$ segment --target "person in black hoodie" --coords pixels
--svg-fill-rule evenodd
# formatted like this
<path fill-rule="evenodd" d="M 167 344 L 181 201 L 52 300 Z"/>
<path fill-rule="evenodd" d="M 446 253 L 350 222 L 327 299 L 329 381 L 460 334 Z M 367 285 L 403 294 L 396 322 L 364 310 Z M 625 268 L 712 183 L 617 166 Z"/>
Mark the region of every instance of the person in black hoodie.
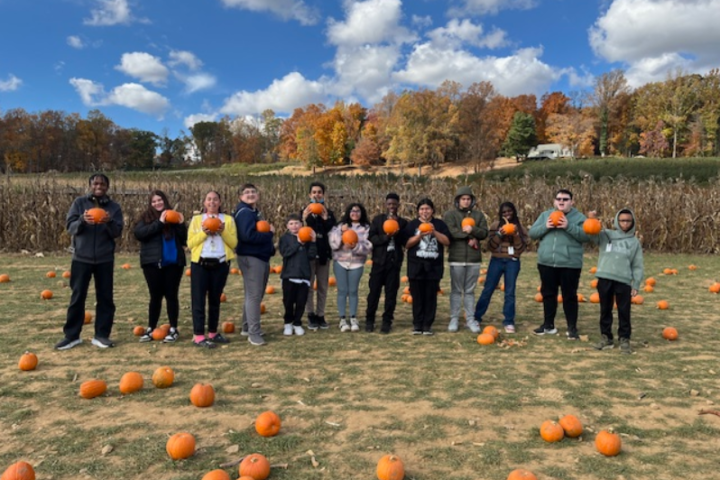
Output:
<path fill-rule="evenodd" d="M 310 286 L 311 270 L 310 263 L 317 255 L 314 230 L 309 240 L 301 238 L 298 234 L 302 225 L 301 217 L 296 214 L 290 214 L 287 220 L 288 231 L 279 239 L 279 251 L 283 259 L 283 267 L 281 273 L 284 310 L 284 329 L 283 334 L 287 336 L 295 335 L 300 336 L 305 333 L 302 327 L 302 318 L 308 296 Z"/>
<path fill-rule="evenodd" d="M 384 334 L 390 333 L 397 301 L 397 294 L 400 284 L 400 276 L 404 253 L 404 243 L 399 234 L 407 227 L 408 220 L 398 216 L 400 197 L 395 193 L 388 193 L 385 202 L 386 212 L 375 216 L 370 224 L 369 239 L 373 246 L 372 257 L 372 266 L 370 274 L 365 326 L 367 332 L 374 332 L 376 313 L 383 288 L 385 289 L 385 303 L 380 332 Z M 391 219 L 397 222 L 399 228 L 396 232 L 386 233 L 384 227 L 385 222 Z"/>
<path fill-rule="evenodd" d="M 113 279 L 115 239 L 121 236 L 123 225 L 123 217 L 121 207 L 107 196 L 110 181 L 106 175 L 97 173 L 90 176 L 89 181 L 90 193 L 77 198 L 71 206 L 66 219 L 66 229 L 72 236 L 73 255 L 72 259 L 70 285 L 72 293 L 63 330 L 64 338 L 54 346 L 58 350 L 68 350 L 82 343 L 80 336 L 84 322 L 85 303 L 91 278 L 93 278 L 96 292 L 96 310 L 95 333 L 92 344 L 100 348 L 108 348 L 115 345 L 109 338 L 112 330 L 115 308 L 113 297 Z M 95 216 L 90 210 L 98 208 L 105 211 L 104 215 Z"/>
<path fill-rule="evenodd" d="M 155 190 L 150 195 L 148 207 L 141 215 L 134 228 L 134 235 L 140 242 L 140 262 L 149 289 L 150 297 L 148 312 L 148 326 L 145 332 L 140 338 L 140 342 L 149 342 L 153 340 L 152 331 L 157 327 L 161 311 L 163 298 L 165 298 L 168 318 L 171 328 L 163 340 L 166 344 L 175 342 L 179 336 L 178 326 L 179 310 L 178 292 L 186 261 L 184 248 L 187 244 L 188 231 L 182 213 L 172 212 L 178 216 L 167 218 L 170 205 L 166 195 L 161 190 Z"/>
<path fill-rule="evenodd" d="M 317 283 L 317 304 L 315 302 L 311 291 L 306 306 L 306 311 L 308 315 L 308 329 L 315 331 L 322 329 L 328 329 L 329 325 L 325 319 L 325 310 L 328 288 L 330 265 L 332 254 L 328 236 L 329 232 L 336 224 L 334 213 L 325 206 L 325 185 L 319 182 L 312 182 L 309 189 L 310 204 L 301 212 L 304 223 L 315 231 L 316 235 L 317 258 L 311 262 L 312 275 L 310 284 Z M 318 208 L 317 213 L 313 213 L 313 208 Z M 320 207 L 312 206 L 319 203 Z"/>

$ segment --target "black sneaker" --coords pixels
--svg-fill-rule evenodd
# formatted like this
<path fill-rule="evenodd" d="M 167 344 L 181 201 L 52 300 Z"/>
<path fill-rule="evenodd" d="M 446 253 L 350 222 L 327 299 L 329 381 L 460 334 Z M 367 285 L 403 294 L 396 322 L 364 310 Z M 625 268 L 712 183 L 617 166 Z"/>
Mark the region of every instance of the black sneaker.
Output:
<path fill-rule="evenodd" d="M 381 327 L 380 332 L 382 334 L 389 334 L 391 330 L 391 323 L 385 322 L 383 322 Z"/>
<path fill-rule="evenodd" d="M 145 331 L 145 333 L 140 337 L 139 342 L 142 343 L 150 342 L 153 340 L 152 335 L 153 329 L 148 327 Z"/>
<path fill-rule="evenodd" d="M 308 328 L 313 331 L 317 331 L 320 328 L 319 319 L 316 315 L 312 314 L 308 314 Z"/>
<path fill-rule="evenodd" d="M 96 347 L 105 349 L 106 348 L 114 347 L 115 345 L 109 338 L 101 337 L 96 337 L 98 336 L 94 337 L 91 343 Z"/>
<path fill-rule="evenodd" d="M 434 332 L 431 330 L 425 330 L 421 333 L 425 336 L 430 336 L 434 335 Z"/>
<path fill-rule="evenodd" d="M 541 326 L 533 330 L 533 333 L 537 335 L 552 335 L 557 334 L 557 329 L 553 326 L 551 327 Z"/>
<path fill-rule="evenodd" d="M 370 322 L 366 321 L 365 326 L 365 331 L 369 333 L 373 332 L 374 330 L 374 322 Z"/>
<path fill-rule="evenodd" d="M 171 327 L 168 333 L 164 339 L 163 340 L 164 343 L 174 343 L 179 337 L 179 333 L 176 328 L 172 327 Z"/>
<path fill-rule="evenodd" d="M 423 331 L 421 330 L 413 330 L 412 333 L 412 335 L 423 335 Z"/>
<path fill-rule="evenodd" d="M 226 338 L 221 334 L 219 333 L 218 332 L 215 336 L 210 339 L 211 342 L 215 344 L 229 344 L 230 340 Z"/>
<path fill-rule="evenodd" d="M 612 339 L 608 338 L 608 336 L 604 335 L 602 335 L 602 339 L 596 344 L 594 346 L 595 349 L 600 350 L 604 350 L 613 349 L 614 347 L 614 343 Z"/>
<path fill-rule="evenodd" d="M 329 329 L 329 325 L 326 321 L 324 316 L 317 316 L 319 327 L 321 329 Z"/>
<path fill-rule="evenodd" d="M 630 340 L 627 338 L 620 338 L 619 341 L 620 348 L 620 352 L 624 354 L 632 354 L 633 352 L 632 348 L 630 344 Z"/>
<path fill-rule="evenodd" d="M 577 330 L 575 329 L 571 329 L 573 330 L 568 330 L 566 333 L 568 340 L 579 340 L 579 335 Z"/>
<path fill-rule="evenodd" d="M 82 343 L 82 339 L 78 338 L 73 340 L 65 338 L 59 342 L 55 344 L 54 348 L 57 350 L 68 350 Z"/>
<path fill-rule="evenodd" d="M 193 341 L 193 345 L 197 347 L 202 347 L 206 348 L 211 349 L 217 348 L 217 345 L 206 338 L 205 337 L 202 341 L 198 342 Z"/>

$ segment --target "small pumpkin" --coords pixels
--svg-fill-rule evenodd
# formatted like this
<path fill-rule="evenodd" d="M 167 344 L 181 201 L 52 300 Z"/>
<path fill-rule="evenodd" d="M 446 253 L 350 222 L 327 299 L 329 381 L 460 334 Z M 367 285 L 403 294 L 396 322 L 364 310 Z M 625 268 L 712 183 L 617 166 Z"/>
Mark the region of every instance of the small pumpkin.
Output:
<path fill-rule="evenodd" d="M 30 371 L 35 370 L 38 364 L 38 360 L 37 355 L 31 352 L 27 351 L 21 355 L 18 365 L 20 370 L 25 371 Z"/>
<path fill-rule="evenodd" d="M 53 293 L 51 290 L 45 289 L 47 290 L 43 290 L 40 295 L 41 299 L 46 300 L 52 299 L 53 297 Z"/>
<path fill-rule="evenodd" d="M 260 313 L 262 314 L 266 313 L 266 305 L 263 303 L 261 303 L 260 308 Z"/>
<path fill-rule="evenodd" d="M 167 333 L 161 328 L 156 328 L 152 331 L 151 335 L 152 339 L 156 341 L 162 341 L 167 335 Z"/>
<path fill-rule="evenodd" d="M 562 304 L 563 302 L 563 298 L 561 294 L 558 294 L 557 298 L 557 302 L 558 304 Z"/>
<path fill-rule="evenodd" d="M 645 283 L 646 285 L 655 286 L 656 284 L 656 279 L 652 278 L 654 277 L 650 277 L 646 279 Z"/>
<path fill-rule="evenodd" d="M 209 472 L 205 474 L 202 478 L 202 480 L 231 480 L 230 474 L 221 469 L 217 469 Z"/>
<path fill-rule="evenodd" d="M 215 391 L 211 384 L 196 383 L 192 388 L 190 394 L 190 400 L 193 405 L 200 408 L 205 408 L 213 405 L 215 397 Z"/>
<path fill-rule="evenodd" d="M 600 297 L 598 292 L 595 292 L 591 294 L 590 299 L 590 303 L 592 303 L 596 304 L 600 303 Z"/>
<path fill-rule="evenodd" d="M 283 270 L 283 266 L 282 265 L 278 265 L 274 268 L 274 272 L 277 274 L 281 274 Z"/>
<path fill-rule="evenodd" d="M 122 269 L 128 270 L 132 268 L 131 264 L 127 263 L 126 263 L 122 265 Z"/>
<path fill-rule="evenodd" d="M 541 425 L 540 430 L 540 434 L 543 440 L 550 443 L 560 442 L 564 437 L 564 431 L 561 425 L 554 421 L 550 420 L 545 420 Z"/>
<path fill-rule="evenodd" d="M 515 224 L 510 222 L 506 222 L 502 227 L 502 231 L 504 235 L 513 235 L 516 233 L 517 229 Z"/>
<path fill-rule="evenodd" d="M 606 456 L 615 456 L 619 454 L 622 448 L 622 443 L 620 435 L 609 430 L 602 430 L 597 435 L 595 439 L 595 445 L 597 450 L 602 454 Z"/>
<path fill-rule="evenodd" d="M 220 302 L 223 303 L 227 301 L 227 297 L 225 293 L 223 292 L 220 297 Z"/>
<path fill-rule="evenodd" d="M 281 426 L 281 420 L 279 416 L 272 411 L 267 411 L 260 414 L 256 419 L 255 424 L 255 428 L 258 434 L 264 437 L 271 437 L 276 435 L 279 433 Z"/>
<path fill-rule="evenodd" d="M 469 217 L 465 217 L 461 222 L 461 227 L 464 228 L 467 226 L 474 227 L 476 224 L 475 220 L 473 218 Z"/>
<path fill-rule="evenodd" d="M 692 264 L 691 265 L 690 264 L 688 268 L 690 271 L 694 271 L 697 270 L 698 267 L 696 265 Z"/>
<path fill-rule="evenodd" d="M 85 212 L 91 216 L 94 223 L 97 224 L 103 221 L 104 218 L 108 215 L 106 211 L 104 209 L 97 207 L 87 210 L 87 212 Z"/>
<path fill-rule="evenodd" d="M 663 274 L 666 275 L 671 275 L 673 274 L 673 270 L 669 268 L 666 268 L 663 270 Z"/>
<path fill-rule="evenodd" d="M 654 291 L 654 287 L 651 285 L 648 284 L 643 287 L 643 291 L 647 293 L 653 293 Z"/>
<path fill-rule="evenodd" d="M 121 378 L 119 385 L 119 391 L 124 395 L 134 393 L 142 389 L 144 384 L 144 380 L 141 374 L 137 372 L 126 372 Z"/>
<path fill-rule="evenodd" d="M 480 276 L 479 275 L 477 284 L 484 284 L 486 280 L 486 277 L 484 276 Z"/>
<path fill-rule="evenodd" d="M 486 346 L 495 343 L 495 336 L 489 333 L 482 333 L 478 335 L 477 340 L 478 344 Z"/>
<path fill-rule="evenodd" d="M 83 382 L 80 387 L 79 394 L 82 398 L 91 399 L 99 396 L 105 393 L 107 389 L 107 385 L 105 381 L 96 379 Z"/>
<path fill-rule="evenodd" d="M 187 268 L 185 272 L 185 276 L 186 276 L 190 277 L 191 275 L 191 269 L 189 268 Z"/>
<path fill-rule="evenodd" d="M 563 212 L 559 210 L 554 210 L 549 216 L 549 218 L 553 226 L 558 226 L 561 219 L 565 217 L 564 213 Z"/>
<path fill-rule="evenodd" d="M 192 434 L 185 432 L 181 432 L 173 435 L 169 438 L 166 444 L 166 451 L 173 460 L 179 460 L 191 457 L 195 452 L 196 441 L 194 436 Z"/>
<path fill-rule="evenodd" d="M 388 219 L 384 221 L 383 226 L 383 230 L 386 235 L 391 236 L 395 235 L 399 230 L 399 223 L 394 219 Z"/>
<path fill-rule="evenodd" d="M 576 438 L 583 434 L 583 428 L 582 424 L 578 418 L 572 414 L 568 414 L 559 419 L 558 423 L 563 429 L 565 436 L 572 438 Z"/>
<path fill-rule="evenodd" d="M 669 309 L 669 302 L 665 300 L 661 300 L 657 302 L 657 308 L 661 310 L 665 310 Z"/>
<path fill-rule="evenodd" d="M 239 476 L 249 476 L 256 480 L 264 480 L 269 476 L 271 467 L 269 462 L 264 455 L 257 453 L 253 453 L 253 454 L 246 456 L 239 465 Z"/>
<path fill-rule="evenodd" d="M 404 465 L 401 459 L 395 455 L 389 454 L 384 456 L 379 460 L 376 471 L 378 480 L 402 480 L 405 475 Z"/>
<path fill-rule="evenodd" d="M 35 480 L 36 478 L 34 470 L 32 466 L 28 463 L 24 461 L 19 461 L 9 466 L 6 470 L 5 470 L 0 478 L 0 480 Z"/>
<path fill-rule="evenodd" d="M 598 267 L 595 266 L 591 267 L 589 271 L 591 274 L 595 274 L 597 272 L 597 268 Z"/>
<path fill-rule="evenodd" d="M 598 235 L 602 229 L 602 225 L 600 221 L 594 218 L 589 218 L 583 222 L 583 230 L 586 234 L 591 235 Z"/>
<path fill-rule="evenodd" d="M 328 285 L 331 286 L 335 286 L 337 285 L 337 281 L 335 277 L 333 276 L 328 278 Z"/>
<path fill-rule="evenodd" d="M 271 231 L 271 227 L 270 223 L 265 220 L 260 220 L 256 222 L 256 230 L 261 233 L 268 233 Z"/>
<path fill-rule="evenodd" d="M 597 288 L 599 281 L 598 279 L 593 279 L 590 284 L 592 288 Z"/>
<path fill-rule="evenodd" d="M 487 333 L 492 335 L 496 340 L 499 336 L 499 332 L 498 330 L 495 326 L 489 325 L 483 329 L 482 333 Z"/>
<path fill-rule="evenodd" d="M 92 322 L 93 316 L 91 312 L 86 311 L 84 315 L 84 324 L 88 324 Z"/>
<path fill-rule="evenodd" d="M 178 224 L 181 222 L 181 218 L 180 213 L 174 210 L 168 209 L 165 214 L 165 222 L 169 224 Z"/>
<path fill-rule="evenodd" d="M 56 272 L 54 271 L 49 271 L 46 273 L 46 277 L 49 278 L 56 278 Z"/>
<path fill-rule="evenodd" d="M 359 239 L 357 233 L 353 230 L 349 228 L 342 233 L 342 243 L 351 247 L 353 247 L 357 244 Z"/>
<path fill-rule="evenodd" d="M 310 203 L 308 207 L 310 211 L 310 213 L 317 215 L 322 215 L 324 208 L 322 204 L 318 203 Z"/>
<path fill-rule="evenodd" d="M 418 226 L 418 230 L 422 233 L 428 233 L 433 231 L 434 227 L 432 223 L 430 222 L 423 222 Z"/>
<path fill-rule="evenodd" d="M 676 328 L 672 327 L 667 327 L 663 329 L 662 336 L 665 339 L 669 341 L 674 341 L 678 339 L 678 332 Z"/>
<path fill-rule="evenodd" d="M 69 279 L 71 276 L 71 272 L 69 271 L 65 271 L 62 273 L 62 277 L 66 279 Z"/>
<path fill-rule="evenodd" d="M 162 389 L 171 387 L 174 381 L 174 371 L 170 367 L 166 366 L 158 367 L 153 374 L 152 379 L 153 384 L 158 388 Z"/>
<path fill-rule="evenodd" d="M 313 229 L 311 227 L 305 226 L 306 227 L 301 227 L 298 231 L 298 238 L 300 242 L 305 243 L 312 242 Z"/>
<path fill-rule="evenodd" d="M 221 228 L 223 222 L 216 216 L 208 216 L 202 223 L 202 227 L 211 232 L 212 233 L 218 233 Z"/>
<path fill-rule="evenodd" d="M 274 286 L 270 285 L 268 285 L 265 290 L 265 293 L 268 294 L 273 294 L 275 293 L 275 289 Z"/>
<path fill-rule="evenodd" d="M 637 305 L 642 305 L 644 302 L 644 297 L 641 296 L 641 295 L 637 295 L 633 297 L 632 296 L 631 303 Z"/>
<path fill-rule="evenodd" d="M 411 304 L 413 303 L 413 299 L 412 295 L 407 295 L 406 302 L 406 303 Z"/>
<path fill-rule="evenodd" d="M 237 275 L 240 273 L 238 268 L 236 268 L 234 267 L 230 269 L 230 274 Z"/>
<path fill-rule="evenodd" d="M 227 321 L 222 323 L 222 329 L 223 333 L 234 333 L 235 331 L 235 325 L 232 321 Z"/>
<path fill-rule="evenodd" d="M 720 283 L 716 282 L 717 283 L 713 283 L 709 288 L 709 291 L 712 293 L 720 293 Z"/>
<path fill-rule="evenodd" d="M 409 282 L 409 278 L 408 276 L 404 276 L 401 278 L 401 282 L 403 283 L 407 283 Z"/>
<path fill-rule="evenodd" d="M 579 303 L 585 303 L 587 301 L 583 294 L 578 293 L 577 295 L 577 299 Z"/>
<path fill-rule="evenodd" d="M 541 302 L 543 301 L 543 297 L 541 293 L 536 293 L 534 297 L 534 300 L 537 302 Z"/>
<path fill-rule="evenodd" d="M 133 335 L 136 336 L 142 336 L 145 332 L 145 327 L 139 326 L 135 326 L 133 329 Z"/>
<path fill-rule="evenodd" d="M 0 283 L 9 283 L 10 281 L 10 276 L 7 274 L 0 274 Z"/>
<path fill-rule="evenodd" d="M 516 469 L 511 472 L 507 478 L 507 480 L 537 480 L 537 477 L 531 472 L 527 470 L 523 469 Z"/>

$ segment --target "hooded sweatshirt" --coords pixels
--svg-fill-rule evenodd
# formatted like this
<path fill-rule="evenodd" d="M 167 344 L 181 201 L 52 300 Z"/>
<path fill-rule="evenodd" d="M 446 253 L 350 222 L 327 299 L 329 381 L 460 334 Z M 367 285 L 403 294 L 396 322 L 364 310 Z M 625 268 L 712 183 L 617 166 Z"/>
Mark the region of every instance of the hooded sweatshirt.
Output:
<path fill-rule="evenodd" d="M 533 240 L 539 240 L 537 264 L 558 268 L 568 268 L 581 269 L 583 264 L 583 244 L 592 240 L 584 231 L 582 226 L 587 217 L 573 207 L 566 215 L 568 223 L 567 228 L 547 228 L 546 224 L 549 216 L 555 209 L 549 209 L 541 214 L 530 229 L 529 234 Z"/>
<path fill-rule="evenodd" d="M 488 235 L 488 230 L 487 221 L 482 211 L 472 209 L 476 206 L 476 199 L 470 187 L 465 186 L 458 189 L 454 199 L 454 208 L 444 214 L 443 220 L 447 225 L 449 229 L 451 242 L 448 249 L 449 255 L 448 260 L 450 264 L 481 264 L 481 253 L 480 248 L 473 248 L 468 244 L 468 240 L 473 238 L 479 241 L 485 239 Z M 475 221 L 475 225 L 469 234 L 462 231 L 462 221 L 466 218 L 471 218 Z M 459 205 L 459 198 L 464 195 L 469 195 L 472 200 L 470 206 L 466 209 L 461 209 Z"/>
<path fill-rule="evenodd" d="M 634 289 L 639 290 L 644 273 L 642 248 L 639 240 L 635 237 L 636 223 L 634 212 L 628 209 L 623 209 L 616 213 L 614 220 L 614 230 L 604 229 L 593 239 L 599 244 L 599 258 L 596 276 L 602 278 L 628 284 Z M 626 232 L 622 231 L 618 220 L 621 212 L 630 213 L 633 218 L 632 227 Z"/>

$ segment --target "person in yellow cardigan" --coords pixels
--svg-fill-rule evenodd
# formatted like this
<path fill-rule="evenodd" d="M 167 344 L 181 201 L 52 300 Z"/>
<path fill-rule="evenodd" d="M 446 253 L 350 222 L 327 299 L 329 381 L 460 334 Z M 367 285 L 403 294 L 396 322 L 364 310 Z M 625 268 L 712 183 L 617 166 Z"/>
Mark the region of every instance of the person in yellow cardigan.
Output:
<path fill-rule="evenodd" d="M 209 191 L 205 196 L 202 213 L 193 217 L 189 227 L 187 244 L 191 251 L 191 291 L 193 330 L 193 342 L 195 346 L 215 349 L 219 343 L 230 343 L 218 330 L 221 298 L 229 273 L 231 260 L 235 257 L 234 249 L 237 245 L 237 231 L 233 217 L 222 213 L 222 204 L 220 194 L 215 191 Z M 207 326 L 208 332 L 205 336 L 205 310 L 206 296 L 208 305 Z"/>

